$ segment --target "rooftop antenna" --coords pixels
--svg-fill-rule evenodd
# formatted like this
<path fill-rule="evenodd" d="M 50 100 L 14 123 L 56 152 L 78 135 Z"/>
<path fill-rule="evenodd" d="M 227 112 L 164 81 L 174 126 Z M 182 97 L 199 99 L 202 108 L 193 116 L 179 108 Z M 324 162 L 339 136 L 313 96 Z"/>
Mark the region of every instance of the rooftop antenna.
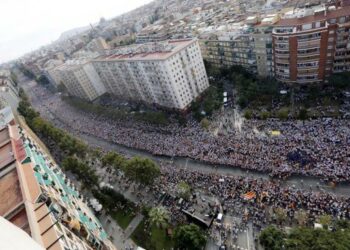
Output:
<path fill-rule="evenodd" d="M 96 31 L 92 24 L 90 22 L 91 32 L 92 36 L 94 33 L 96 33 Z"/>

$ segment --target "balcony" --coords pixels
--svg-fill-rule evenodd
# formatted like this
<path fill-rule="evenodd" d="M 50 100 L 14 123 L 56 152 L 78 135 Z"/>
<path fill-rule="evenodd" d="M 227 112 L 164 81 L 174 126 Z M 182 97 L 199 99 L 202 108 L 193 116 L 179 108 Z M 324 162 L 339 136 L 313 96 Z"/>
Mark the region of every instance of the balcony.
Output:
<path fill-rule="evenodd" d="M 311 67 L 309 68 L 298 68 L 297 71 L 298 72 L 298 76 L 305 76 L 314 75 L 318 75 L 318 67 Z"/>
<path fill-rule="evenodd" d="M 276 59 L 275 63 L 278 64 L 290 64 L 290 63 L 289 59 L 281 58 L 274 58 Z"/>
<path fill-rule="evenodd" d="M 275 34 L 288 34 L 296 32 L 296 27 L 277 27 L 273 29 L 272 33 Z"/>
<path fill-rule="evenodd" d="M 308 53 L 299 53 L 297 54 L 297 58 L 313 57 L 318 57 L 320 56 L 320 52 L 312 52 Z"/>

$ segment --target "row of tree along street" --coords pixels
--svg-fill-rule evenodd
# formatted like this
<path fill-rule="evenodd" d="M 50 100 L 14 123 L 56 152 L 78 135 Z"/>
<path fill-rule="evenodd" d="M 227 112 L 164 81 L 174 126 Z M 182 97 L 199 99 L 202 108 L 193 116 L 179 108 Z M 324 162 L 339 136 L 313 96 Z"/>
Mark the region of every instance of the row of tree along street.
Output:
<path fill-rule="evenodd" d="M 211 82 L 211 86 L 218 90 L 217 99 L 213 98 L 205 99 L 206 105 L 202 105 L 200 109 L 210 114 L 218 107 L 214 104 L 223 100 L 222 91 L 231 91 L 235 90 L 234 102 L 239 105 L 242 109 L 246 110 L 245 115 L 247 119 L 254 118 L 262 119 L 273 118 L 278 118 L 282 119 L 295 118 L 303 120 L 309 118 L 323 117 L 324 115 L 338 117 L 342 115 L 342 106 L 346 99 L 345 93 L 350 91 L 349 72 L 332 75 L 325 84 L 321 85 L 301 86 L 289 86 L 282 84 L 271 78 L 258 78 L 239 66 L 233 66 L 229 68 L 218 68 L 208 62 L 205 62 L 208 75 Z M 195 112 L 199 108 L 199 103 L 193 103 L 192 107 L 195 117 L 199 115 Z M 225 82 L 226 88 L 222 88 Z M 332 107 L 332 112 L 328 109 Z M 321 111 L 327 110 L 327 113 Z M 212 107 L 211 109 L 205 107 Z"/>
<path fill-rule="evenodd" d="M 102 166 L 111 170 L 123 172 L 127 178 L 139 184 L 139 187 L 152 186 L 161 174 L 159 166 L 154 162 L 147 158 L 136 157 L 129 159 L 121 155 L 114 152 L 103 153 L 99 151 L 89 148 L 86 144 L 62 130 L 55 127 L 50 123 L 41 118 L 39 113 L 33 109 L 22 88 L 19 93 L 21 100 L 18 107 L 18 111 L 25 119 L 30 128 L 43 140 L 63 169 L 72 173 L 81 181 L 85 189 L 90 190 L 93 195 L 100 201 L 106 211 L 112 215 L 116 211 L 121 209 L 124 211 L 132 210 L 133 214 L 138 211 L 143 211 L 147 219 L 147 225 L 151 227 L 156 227 L 165 230 L 169 222 L 169 215 L 168 211 L 161 207 L 149 208 L 143 206 L 137 206 L 112 188 L 104 187 L 100 187 L 100 176 L 96 173 L 96 169 L 88 163 L 95 162 L 101 162 Z M 202 249 L 206 242 L 206 235 L 199 227 L 193 224 L 186 224 L 177 226 L 172 240 L 177 249 Z M 188 187 L 182 185 L 184 196 L 188 195 Z"/>

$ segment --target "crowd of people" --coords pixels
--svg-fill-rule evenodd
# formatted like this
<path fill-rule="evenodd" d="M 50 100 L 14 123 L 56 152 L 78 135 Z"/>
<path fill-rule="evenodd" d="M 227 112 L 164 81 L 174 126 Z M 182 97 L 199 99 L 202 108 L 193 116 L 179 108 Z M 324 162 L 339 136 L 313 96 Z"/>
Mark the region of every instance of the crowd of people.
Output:
<path fill-rule="evenodd" d="M 252 177 L 225 176 L 213 173 L 211 174 L 194 171 L 186 170 L 182 168 L 173 168 L 170 166 L 163 166 L 161 180 L 154 190 L 155 194 L 161 191 L 171 192 L 178 183 L 184 181 L 190 185 L 193 190 L 199 190 L 209 196 L 215 197 L 220 201 L 223 208 L 233 215 L 243 216 L 243 220 L 251 221 L 256 228 L 260 229 L 271 223 L 279 223 L 278 219 L 275 215 L 278 209 L 283 209 L 286 216 L 284 223 L 295 223 L 296 217 L 296 212 L 302 210 L 307 214 L 305 224 L 314 222 L 322 215 L 327 214 L 338 219 L 350 219 L 350 197 L 337 196 L 321 191 L 310 191 L 306 189 L 300 189 L 293 187 L 285 187 L 278 181 L 269 181 Z M 247 193 L 255 193 L 250 199 L 245 198 Z"/>
<path fill-rule="evenodd" d="M 30 93 L 32 105 L 46 119 L 50 120 L 58 126 L 75 134 L 84 133 L 133 148 L 145 150 L 157 155 L 176 156 L 186 157 L 216 165 L 221 164 L 246 169 L 266 172 L 274 176 L 284 177 L 293 174 L 315 176 L 335 182 L 350 181 L 350 130 L 349 121 L 336 119 L 322 119 L 306 121 L 250 120 L 245 122 L 241 117 L 238 126 L 231 118 L 232 112 L 217 113 L 208 129 L 203 129 L 197 121 L 190 120 L 184 128 L 176 122 L 166 125 L 148 124 L 130 119 L 114 120 L 99 114 L 83 112 L 63 101 L 59 94 L 52 94 L 39 85 L 32 88 Z M 172 224 L 183 223 L 187 218 L 180 209 L 176 193 L 178 183 L 185 182 L 191 187 L 191 194 L 215 198 L 220 205 L 220 210 L 234 218 L 239 218 L 240 222 L 227 228 L 222 224 L 214 224 L 211 231 L 214 242 L 219 232 L 221 240 L 231 238 L 236 242 L 240 230 L 244 229 L 251 222 L 256 233 L 271 223 L 294 224 L 298 221 L 298 212 L 302 211 L 306 214 L 305 223 L 311 225 L 322 215 L 327 214 L 338 219 L 350 219 L 350 198 L 319 190 L 284 185 L 281 179 L 262 179 L 251 176 L 228 176 L 220 174 L 215 171 L 211 173 L 197 171 L 173 165 L 169 162 L 161 161 L 160 165 L 162 175 L 155 186 L 142 190 L 136 190 L 129 180 L 122 176 L 115 182 L 113 171 L 99 172 L 108 183 L 117 183 L 128 199 L 145 201 L 156 206 L 160 203 L 170 212 Z M 205 202 L 198 206 L 195 199 L 186 200 L 186 206 L 207 217 L 208 210 L 204 211 Z M 282 210 L 285 215 L 284 222 L 278 220 L 278 210 Z"/>
<path fill-rule="evenodd" d="M 284 177 L 293 174 L 315 176 L 335 182 L 348 181 L 350 177 L 350 128 L 348 120 L 330 119 L 320 119 L 301 122 L 270 120 L 263 121 L 257 120 L 246 120 L 240 129 L 232 130 L 226 133 L 214 133 L 202 128 L 200 124 L 193 120 L 188 121 L 185 128 L 174 121 L 167 125 L 156 125 L 127 119 L 119 120 L 114 120 L 99 114 L 84 112 L 73 107 L 61 100 L 60 95 L 51 93 L 41 86 L 37 85 L 31 89 L 32 101 L 35 108 L 40 112 L 43 117 L 52 121 L 59 120 L 59 125 L 75 133 L 84 133 L 133 148 L 145 150 L 156 155 L 188 157 L 197 160 L 213 164 L 219 164 L 246 169 L 267 172 L 274 176 Z M 291 157 L 296 152 L 302 152 L 299 156 Z M 272 131 L 278 131 L 277 135 L 273 135 Z M 299 157 L 308 159 L 293 160 Z M 225 115 L 221 113 L 218 117 Z"/>

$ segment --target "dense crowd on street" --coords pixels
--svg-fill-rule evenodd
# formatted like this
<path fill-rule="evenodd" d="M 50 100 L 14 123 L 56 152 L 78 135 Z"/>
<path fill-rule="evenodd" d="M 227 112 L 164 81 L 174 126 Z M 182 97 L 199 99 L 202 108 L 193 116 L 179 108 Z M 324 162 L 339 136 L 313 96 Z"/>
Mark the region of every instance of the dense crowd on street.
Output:
<path fill-rule="evenodd" d="M 206 174 L 196 171 L 192 171 L 176 168 L 169 166 L 163 166 L 160 184 L 154 189 L 155 193 L 162 191 L 171 192 L 179 182 L 184 181 L 188 183 L 192 188 L 192 190 L 200 190 L 209 196 L 217 197 L 220 201 L 222 206 L 233 215 L 242 216 L 247 221 L 252 221 L 254 226 L 258 228 L 262 228 L 271 222 L 278 223 L 274 215 L 277 208 L 281 208 L 285 210 L 287 219 L 284 223 L 292 222 L 296 212 L 301 209 L 305 211 L 307 215 L 307 219 L 304 223 L 312 223 L 321 215 L 328 214 L 337 219 L 350 219 L 350 197 L 337 196 L 321 191 L 310 191 L 306 189 L 300 189 L 293 187 L 283 187 L 279 181 L 269 181 L 252 177 L 225 176 L 218 174 Z M 246 199 L 244 195 L 249 192 L 254 192 L 255 196 L 250 199 Z"/>
<path fill-rule="evenodd" d="M 39 85 L 32 88 L 30 93 L 33 105 L 41 114 L 45 118 L 55 122 L 60 121 L 59 125 L 73 133 L 84 133 L 133 148 L 145 150 L 156 155 L 188 157 L 197 160 L 213 164 L 220 164 L 252 170 L 267 172 L 274 176 L 284 177 L 294 174 L 315 176 L 336 182 L 350 180 L 350 128 L 348 120 L 330 119 L 321 119 L 305 121 L 287 121 L 269 120 L 265 121 L 255 120 L 245 121 L 241 130 L 233 130 L 227 133 L 213 133 L 202 128 L 199 123 L 193 120 L 189 120 L 185 128 L 174 121 L 167 125 L 154 125 L 127 119 L 119 120 L 112 120 L 105 116 L 81 111 L 62 101 L 59 94 L 54 95 Z M 279 131 L 278 135 L 272 136 L 270 131 Z"/>

